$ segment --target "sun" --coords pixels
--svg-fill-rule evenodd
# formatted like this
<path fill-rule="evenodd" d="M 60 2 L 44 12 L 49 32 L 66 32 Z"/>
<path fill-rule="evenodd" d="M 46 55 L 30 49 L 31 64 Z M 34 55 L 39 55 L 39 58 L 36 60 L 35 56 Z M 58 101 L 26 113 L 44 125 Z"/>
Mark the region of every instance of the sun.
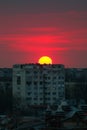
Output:
<path fill-rule="evenodd" d="M 41 56 L 43 57 L 39 58 L 38 63 L 41 64 L 52 64 L 52 59 L 50 57 L 46 56 Z"/>

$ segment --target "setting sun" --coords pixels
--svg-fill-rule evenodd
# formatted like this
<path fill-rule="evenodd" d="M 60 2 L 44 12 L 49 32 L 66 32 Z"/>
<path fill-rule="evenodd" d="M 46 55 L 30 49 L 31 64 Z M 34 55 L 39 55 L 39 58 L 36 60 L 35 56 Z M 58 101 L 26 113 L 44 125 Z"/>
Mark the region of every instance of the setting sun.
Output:
<path fill-rule="evenodd" d="M 38 62 L 40 64 L 52 64 L 52 59 L 51 58 L 47 56 L 44 56 L 40 58 Z"/>

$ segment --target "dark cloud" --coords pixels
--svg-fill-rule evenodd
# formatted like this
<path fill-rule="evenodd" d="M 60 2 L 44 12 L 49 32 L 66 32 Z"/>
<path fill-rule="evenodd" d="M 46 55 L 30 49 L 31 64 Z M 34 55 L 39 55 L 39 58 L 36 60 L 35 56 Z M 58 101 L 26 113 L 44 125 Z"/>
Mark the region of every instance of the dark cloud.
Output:
<path fill-rule="evenodd" d="M 44 13 L 63 12 L 71 10 L 82 11 L 82 10 L 85 11 L 87 10 L 87 0 L 0 0 L 0 12 L 3 13 L 21 13 L 19 12 L 24 13 Z"/>

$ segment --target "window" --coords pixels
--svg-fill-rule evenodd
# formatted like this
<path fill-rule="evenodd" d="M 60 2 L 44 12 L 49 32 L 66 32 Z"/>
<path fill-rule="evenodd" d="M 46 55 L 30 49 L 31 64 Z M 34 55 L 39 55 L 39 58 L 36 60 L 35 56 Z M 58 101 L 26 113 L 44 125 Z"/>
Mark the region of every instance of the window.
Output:
<path fill-rule="evenodd" d="M 20 85 L 21 83 L 21 77 L 19 76 L 17 76 L 17 84 Z"/>
<path fill-rule="evenodd" d="M 40 95 L 43 95 L 43 93 L 40 93 Z"/>
<path fill-rule="evenodd" d="M 17 95 L 20 95 L 20 91 L 19 92 L 18 90 Z"/>
<path fill-rule="evenodd" d="M 34 75 L 34 79 L 37 79 L 39 77 L 36 75 Z"/>
<path fill-rule="evenodd" d="M 26 100 L 32 100 L 32 98 L 31 97 L 27 97 Z"/>
<path fill-rule="evenodd" d="M 42 76 L 38 77 L 41 79 L 42 79 Z"/>
<path fill-rule="evenodd" d="M 43 100 L 43 98 L 40 98 L 40 100 Z"/>
<path fill-rule="evenodd" d="M 32 99 L 35 100 L 37 100 L 37 98 Z"/>
<path fill-rule="evenodd" d="M 42 83 L 44 82 L 40 81 L 40 85 L 44 84 Z"/>
<path fill-rule="evenodd" d="M 32 80 L 32 75 L 28 76 L 26 78 L 27 82 L 28 81 Z"/>
<path fill-rule="evenodd" d="M 48 77 L 48 79 L 51 79 L 51 77 Z"/>
<path fill-rule="evenodd" d="M 53 82 L 53 85 L 56 85 L 56 82 Z"/>
<path fill-rule="evenodd" d="M 32 94 L 30 93 L 32 92 L 28 92 L 28 95 Z"/>
<path fill-rule="evenodd" d="M 61 79 L 60 75 L 59 78 L 60 79 Z"/>
<path fill-rule="evenodd" d="M 34 89 L 35 91 L 38 90 L 38 86 L 35 86 Z"/>
<path fill-rule="evenodd" d="M 9 85 L 10 87 L 10 83 L 6 83 L 7 88 Z"/>
<path fill-rule="evenodd" d="M 20 90 L 20 87 L 18 85 L 17 89 Z"/>
<path fill-rule="evenodd" d="M 35 94 L 33 95 L 38 96 L 38 93 L 36 92 L 33 93 Z"/>
<path fill-rule="evenodd" d="M 58 92 L 59 96 L 63 96 L 63 92 L 60 91 Z"/>
<path fill-rule="evenodd" d="M 55 96 L 54 98 L 53 96 L 53 100 L 56 100 Z"/>
<path fill-rule="evenodd" d="M 46 98 L 46 100 L 50 100 L 50 98 Z"/>
<path fill-rule="evenodd" d="M 37 74 L 38 72 L 39 71 L 34 71 L 34 74 Z"/>
<path fill-rule="evenodd" d="M 57 78 L 54 76 L 53 79 L 54 80 Z"/>
<path fill-rule="evenodd" d="M 54 95 L 56 95 L 56 92 L 51 93 Z"/>
<path fill-rule="evenodd" d="M 40 87 L 40 89 L 43 89 L 43 87 Z"/>
<path fill-rule="evenodd" d="M 45 95 L 50 95 L 50 92 L 45 92 Z"/>
<path fill-rule="evenodd" d="M 32 82 L 31 81 L 27 81 L 26 83 L 27 85 L 31 85 Z"/>
<path fill-rule="evenodd" d="M 34 81 L 34 85 L 37 85 L 37 83 L 38 82 Z"/>
<path fill-rule="evenodd" d="M 26 73 L 28 74 L 32 71 L 27 70 L 26 69 Z"/>

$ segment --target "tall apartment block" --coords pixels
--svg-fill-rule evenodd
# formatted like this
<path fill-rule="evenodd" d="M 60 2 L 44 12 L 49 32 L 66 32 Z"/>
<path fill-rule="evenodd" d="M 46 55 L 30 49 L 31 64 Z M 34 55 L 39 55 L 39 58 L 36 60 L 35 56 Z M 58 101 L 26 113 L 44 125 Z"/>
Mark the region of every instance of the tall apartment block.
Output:
<path fill-rule="evenodd" d="M 60 64 L 48 64 L 50 65 L 42 64 L 44 65 L 36 64 L 17 64 L 13 66 L 13 96 L 16 103 L 18 102 L 18 106 L 19 104 L 22 108 L 22 106 L 39 105 L 52 105 L 57 103 L 57 102 L 62 100 L 65 99 L 65 72 L 64 65 Z"/>

